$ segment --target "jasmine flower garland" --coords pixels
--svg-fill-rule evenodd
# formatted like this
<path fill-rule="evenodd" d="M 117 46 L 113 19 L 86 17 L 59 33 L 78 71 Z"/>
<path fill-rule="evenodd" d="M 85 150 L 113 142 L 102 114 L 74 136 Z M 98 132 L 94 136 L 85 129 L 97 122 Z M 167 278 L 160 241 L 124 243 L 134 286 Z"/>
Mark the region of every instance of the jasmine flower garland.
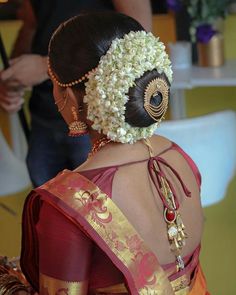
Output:
<path fill-rule="evenodd" d="M 87 118 L 93 122 L 92 128 L 100 133 L 104 134 L 110 139 L 116 142 L 129 143 L 133 143 L 141 139 L 151 137 L 158 125 L 158 122 L 148 127 L 133 127 L 125 122 L 125 105 L 128 100 L 128 95 L 129 89 L 135 85 L 135 80 L 143 75 L 146 71 L 150 71 L 155 69 L 160 73 L 165 73 L 170 82 L 172 81 L 172 71 L 170 62 L 163 43 L 151 33 L 147 33 L 145 31 L 131 32 L 127 34 L 121 39 L 114 39 L 109 49 L 105 55 L 101 57 L 100 61 L 95 71 L 91 72 L 88 77 L 88 82 L 84 83 L 86 87 L 85 91 L 84 102 L 88 104 L 88 111 Z"/>

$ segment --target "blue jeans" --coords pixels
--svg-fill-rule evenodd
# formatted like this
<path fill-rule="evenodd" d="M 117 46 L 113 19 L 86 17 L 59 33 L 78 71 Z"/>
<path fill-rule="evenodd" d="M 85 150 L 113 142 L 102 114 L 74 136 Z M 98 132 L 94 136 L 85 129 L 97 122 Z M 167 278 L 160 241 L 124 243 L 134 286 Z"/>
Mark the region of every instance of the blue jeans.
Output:
<path fill-rule="evenodd" d="M 77 137 L 69 137 L 67 127 L 63 125 L 55 128 L 55 126 L 49 127 L 37 122 L 32 122 L 32 127 L 27 158 L 26 160 L 31 180 L 34 187 L 39 186 L 55 176 L 64 169 L 74 169 L 83 163 L 87 158 L 88 152 L 90 151 L 91 147 L 90 139 L 88 135 Z"/>

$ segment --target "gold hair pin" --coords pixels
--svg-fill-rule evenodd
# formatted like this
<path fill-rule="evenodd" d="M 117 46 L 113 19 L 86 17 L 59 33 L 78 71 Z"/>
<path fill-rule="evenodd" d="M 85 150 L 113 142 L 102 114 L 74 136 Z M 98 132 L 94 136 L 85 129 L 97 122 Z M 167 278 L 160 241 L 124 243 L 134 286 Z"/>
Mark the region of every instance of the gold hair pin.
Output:
<path fill-rule="evenodd" d="M 152 80 L 151 80 L 147 86 L 145 90 L 144 97 L 144 107 L 147 112 L 152 119 L 156 121 L 159 121 L 161 116 L 162 117 L 165 113 L 167 109 L 169 97 L 169 87 L 167 83 L 164 79 L 160 78 L 156 78 Z M 151 100 L 153 96 L 157 94 L 158 92 L 162 95 L 162 99 L 159 105 L 157 106 L 151 104 Z"/>

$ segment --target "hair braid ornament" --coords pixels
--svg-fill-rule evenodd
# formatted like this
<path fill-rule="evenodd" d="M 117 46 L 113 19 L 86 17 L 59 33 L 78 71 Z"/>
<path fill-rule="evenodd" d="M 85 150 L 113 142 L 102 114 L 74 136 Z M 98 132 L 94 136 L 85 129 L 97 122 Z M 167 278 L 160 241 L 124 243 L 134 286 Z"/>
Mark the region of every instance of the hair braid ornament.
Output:
<path fill-rule="evenodd" d="M 169 92 L 169 87 L 165 80 L 161 78 L 157 78 L 150 81 L 145 90 L 144 99 L 144 107 L 147 112 L 151 118 L 157 122 L 160 122 L 162 119 L 167 110 L 168 106 Z M 155 96 L 159 94 L 160 92 L 162 99 L 160 104 L 156 106 L 151 103 L 152 98 Z"/>
<path fill-rule="evenodd" d="M 87 118 L 93 122 L 92 128 L 105 135 L 112 141 L 126 143 L 133 143 L 141 139 L 151 137 L 158 126 L 158 122 L 146 127 L 133 127 L 125 121 L 125 105 L 129 99 L 128 95 L 129 89 L 135 85 L 135 80 L 143 76 L 146 71 L 151 71 L 155 69 L 161 74 L 165 73 L 170 83 L 172 80 L 172 73 L 171 64 L 167 54 L 163 43 L 151 33 L 142 31 L 132 32 L 125 35 L 122 39 L 116 38 L 112 43 L 106 54 L 102 56 L 96 69 L 88 74 L 88 80 L 85 84 L 85 91 L 84 102 L 88 104 L 88 113 Z"/>

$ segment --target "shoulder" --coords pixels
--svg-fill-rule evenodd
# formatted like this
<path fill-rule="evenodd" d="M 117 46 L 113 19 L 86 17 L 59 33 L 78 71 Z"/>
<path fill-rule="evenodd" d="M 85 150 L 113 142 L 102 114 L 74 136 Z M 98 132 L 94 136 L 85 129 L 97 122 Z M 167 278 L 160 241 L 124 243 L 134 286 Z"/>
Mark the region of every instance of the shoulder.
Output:
<path fill-rule="evenodd" d="M 40 194 L 41 196 L 42 192 L 57 193 L 59 194 L 62 193 L 70 192 L 72 187 L 82 187 L 87 185 L 88 180 L 83 176 L 79 173 L 75 173 L 75 171 L 73 171 L 65 169 L 59 173 L 53 178 L 48 181 L 42 185 L 34 189 L 35 192 Z"/>
<path fill-rule="evenodd" d="M 157 145 L 161 145 L 161 149 L 163 151 L 160 153 L 156 153 L 156 155 L 164 154 L 165 159 L 171 162 L 179 169 L 185 170 L 187 169 L 186 165 L 191 169 L 197 181 L 199 188 L 201 184 L 201 175 L 197 166 L 193 159 L 177 144 L 176 143 L 171 141 L 164 137 L 160 136 L 155 136 L 152 138 L 153 146 Z"/>
<path fill-rule="evenodd" d="M 162 153 L 172 148 L 172 147 L 174 143 L 165 137 L 159 135 L 155 135 L 150 138 L 151 145 L 153 149 L 155 155 L 161 154 Z"/>

